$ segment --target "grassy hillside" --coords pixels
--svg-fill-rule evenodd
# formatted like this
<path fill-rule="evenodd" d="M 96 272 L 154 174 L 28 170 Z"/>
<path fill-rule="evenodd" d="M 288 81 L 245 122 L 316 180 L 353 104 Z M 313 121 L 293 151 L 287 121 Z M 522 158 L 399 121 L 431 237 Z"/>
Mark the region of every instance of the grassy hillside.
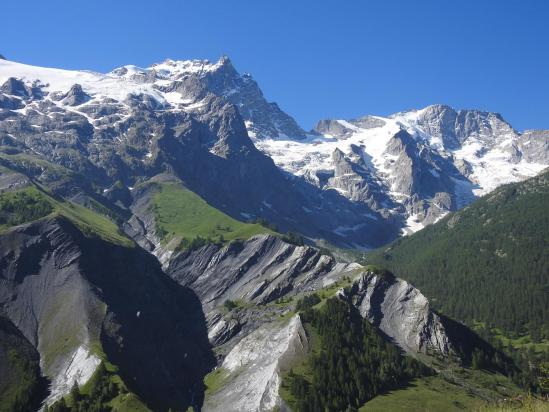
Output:
<path fill-rule="evenodd" d="M 468 207 L 411 236 L 402 238 L 383 250 L 379 250 L 367 256 L 366 261 L 386 267 L 401 277 L 412 282 L 431 298 L 435 307 L 454 318 L 466 321 L 472 325 L 476 322 L 483 322 L 488 328 L 498 328 L 507 335 L 529 334 L 536 343 L 549 336 L 549 171 L 538 176 L 521 183 L 507 185 L 480 199 Z"/>
<path fill-rule="evenodd" d="M 467 410 L 471 411 L 486 404 L 480 399 L 471 395 L 465 388 L 451 384 L 442 378 L 437 376 L 424 378 L 415 379 L 408 387 L 391 391 L 381 395 L 366 403 L 359 411 L 364 412 L 404 411 L 409 412 L 440 411 L 445 411 L 450 412 Z"/>
<path fill-rule="evenodd" d="M 545 412 L 549 411 L 549 400 L 529 395 L 518 399 L 508 400 L 508 401 L 493 405 L 486 405 L 475 410 L 477 412 Z"/>
<path fill-rule="evenodd" d="M 152 207 L 155 217 L 157 232 L 163 239 L 170 239 L 176 237 L 190 241 L 198 237 L 222 243 L 237 239 L 247 239 L 254 235 L 264 233 L 273 233 L 271 230 L 259 224 L 244 223 L 234 219 L 208 204 L 196 194 L 178 184 L 172 183 L 157 184 L 158 190 L 152 200 Z"/>
<path fill-rule="evenodd" d="M 31 185 L 16 191 L 0 193 L 0 230 L 4 230 L 12 226 L 36 220 L 49 215 L 59 214 L 65 217 L 75 224 L 85 235 L 95 235 L 114 243 L 129 246 L 134 245 L 125 235 L 121 233 L 117 225 L 106 217 L 84 207 L 54 196 L 41 187 Z"/>

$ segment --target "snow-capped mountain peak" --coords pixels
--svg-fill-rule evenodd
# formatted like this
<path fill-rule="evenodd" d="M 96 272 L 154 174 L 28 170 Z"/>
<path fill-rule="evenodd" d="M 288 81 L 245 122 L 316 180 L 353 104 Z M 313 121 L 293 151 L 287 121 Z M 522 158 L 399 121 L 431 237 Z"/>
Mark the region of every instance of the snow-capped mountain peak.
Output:
<path fill-rule="evenodd" d="M 314 129 L 315 134 L 303 140 L 256 139 L 255 143 L 264 152 L 270 155 L 278 166 L 292 174 L 300 176 L 326 190 L 333 189 L 354 201 L 365 202 L 383 214 L 402 214 L 407 220 L 406 231 L 414 231 L 437 220 L 449 211 L 462 207 L 478 196 L 486 193 L 505 183 L 521 180 L 536 174 L 549 165 L 549 131 L 518 133 L 500 114 L 473 110 L 456 110 L 446 105 L 433 105 L 420 109 L 396 113 L 387 117 L 367 116 L 350 120 L 321 120 Z"/>
<path fill-rule="evenodd" d="M 406 221 L 406 230 L 416 230 L 438 219 L 449 211 L 464 206 L 477 196 L 492 190 L 502 184 L 532 176 L 549 165 L 549 131 L 517 132 L 500 114 L 475 110 L 456 110 L 449 106 L 439 104 L 386 116 L 367 115 L 356 119 L 320 120 L 312 133 L 307 133 L 275 103 L 268 102 L 254 79 L 249 74 L 240 75 L 226 56 L 213 63 L 206 60 L 169 60 L 143 68 L 128 64 L 105 74 L 88 71 L 68 70 L 37 67 L 0 59 L 0 106 L 11 113 L 29 116 L 36 131 L 44 126 L 39 122 L 61 121 L 64 113 L 79 122 L 86 119 L 85 128 L 91 127 L 97 134 L 122 141 L 134 108 L 141 105 L 148 110 L 207 118 L 214 112 L 237 112 L 241 122 L 232 126 L 239 132 L 219 146 L 213 147 L 220 137 L 212 137 L 204 143 L 213 154 L 224 156 L 231 146 L 252 145 L 243 141 L 246 130 L 256 147 L 273 159 L 276 165 L 287 173 L 326 191 L 331 190 L 357 204 L 363 204 L 387 219 Z M 162 131 L 153 131 L 149 142 L 140 142 L 144 163 L 152 162 L 153 141 Z M 29 140 L 30 150 L 40 154 L 42 148 Z M 51 119 L 40 119 L 36 116 L 45 116 Z"/>

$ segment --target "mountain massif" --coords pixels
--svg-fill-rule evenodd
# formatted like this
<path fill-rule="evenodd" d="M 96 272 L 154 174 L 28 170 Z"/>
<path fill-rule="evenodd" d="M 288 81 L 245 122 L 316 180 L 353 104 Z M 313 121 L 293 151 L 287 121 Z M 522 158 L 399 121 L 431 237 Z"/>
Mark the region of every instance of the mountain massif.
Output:
<path fill-rule="evenodd" d="M 356 410 L 405 396 L 415 387 L 444 405 L 443 410 L 474 409 L 530 392 L 543 393 L 546 372 L 541 365 L 547 336 L 547 171 L 549 163 L 549 131 L 517 131 L 498 114 L 438 105 L 388 116 L 367 116 L 351 120 L 322 120 L 308 133 L 276 104 L 268 102 L 251 75 L 239 74 L 226 56 L 217 62 L 168 60 L 147 68 L 124 66 L 106 74 L 35 67 L 0 59 L 0 411 L 258 411 Z M 514 354 L 522 345 L 537 352 L 525 362 Z M 512 352 L 494 338 L 497 331 L 506 341 Z M 523 340 L 511 341 L 513 332 Z"/>
<path fill-rule="evenodd" d="M 448 106 L 439 105 L 386 117 L 368 116 L 355 120 L 322 120 L 311 133 L 306 133 L 275 104 L 267 102 L 257 84 L 249 75 L 239 75 L 227 57 L 215 63 L 204 61 L 167 61 L 144 69 L 127 65 L 107 74 L 41 68 L 0 60 L 1 106 L 0 135 L 4 149 L 2 158 L 11 164 L 25 157 L 27 167 L 31 167 L 29 157 L 61 166 L 84 180 L 78 185 L 70 178 L 64 185 L 57 176 L 43 175 L 39 166 L 29 171 L 46 184 L 54 184 L 64 194 L 73 195 L 78 191 L 107 191 L 118 181 L 127 189 L 158 174 L 166 172 L 176 175 L 191 189 L 219 209 L 239 220 L 265 219 L 285 230 L 297 231 L 314 241 L 324 240 L 337 246 L 371 248 L 391 241 L 402 231 L 414 231 L 467 204 L 477 196 L 505 183 L 533 176 L 549 164 L 549 131 L 517 132 L 498 114 L 469 110 L 456 111 Z"/>

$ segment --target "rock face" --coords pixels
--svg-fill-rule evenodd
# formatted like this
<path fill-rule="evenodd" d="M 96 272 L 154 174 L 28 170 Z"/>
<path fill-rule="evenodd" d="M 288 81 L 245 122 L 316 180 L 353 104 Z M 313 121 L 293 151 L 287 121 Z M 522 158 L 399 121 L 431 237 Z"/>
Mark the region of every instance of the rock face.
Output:
<path fill-rule="evenodd" d="M 432 310 L 426 297 L 417 289 L 407 282 L 389 275 L 381 275 L 370 272 L 366 272 L 354 283 L 348 293 L 342 289 L 339 293 L 340 297 L 349 301 L 358 308 L 360 314 L 383 332 L 404 350 L 413 353 L 434 353 L 446 356 L 453 350 L 451 341 L 448 336 L 442 319 Z"/>
<path fill-rule="evenodd" d="M 211 63 L 206 60 L 180 61 L 167 60 L 160 64 L 156 64 L 146 69 L 140 69 L 133 66 L 127 66 L 117 69 L 111 73 L 139 82 L 148 83 L 167 79 L 172 80 L 169 84 L 158 82 L 157 89 L 163 92 L 176 92 L 193 101 L 200 101 L 210 93 L 224 98 L 237 107 L 251 134 L 258 138 L 305 138 L 305 133 L 297 124 L 294 119 L 280 109 L 276 103 L 268 102 L 259 87 L 250 74 L 240 75 L 236 70 L 227 56 L 223 56 L 217 63 Z M 180 102 L 184 104 L 189 102 Z"/>
<path fill-rule="evenodd" d="M 334 258 L 322 254 L 317 250 L 308 246 L 298 246 L 290 244 L 275 236 L 269 235 L 257 235 L 243 242 L 236 241 L 224 246 L 209 245 L 192 252 L 184 252 L 172 257 L 165 271 L 181 285 L 191 288 L 201 300 L 207 318 L 210 342 L 218 347 L 224 344 L 225 350 L 233 346 L 235 341 L 249 333 L 270 318 L 274 318 L 284 314 L 283 310 L 269 304 L 280 298 L 286 298 L 293 295 L 318 289 L 329 284 L 346 275 L 352 276 L 361 266 L 357 264 L 337 263 Z M 235 311 L 228 319 L 223 313 L 223 305 L 227 300 L 243 303 L 248 308 Z"/>
<path fill-rule="evenodd" d="M 227 300 L 242 300 L 259 304 L 266 304 L 284 296 L 316 289 L 339 277 L 342 273 L 351 271 L 359 265 L 336 263 L 334 258 L 322 254 L 316 249 L 306 246 L 297 246 L 290 244 L 275 236 L 269 235 L 257 235 L 244 242 L 233 242 L 223 247 L 209 245 L 195 251 L 182 253 L 172 258 L 166 272 L 179 283 L 192 289 L 199 297 L 207 312 Z"/>
<path fill-rule="evenodd" d="M 82 86 L 78 84 L 74 84 L 71 88 L 65 95 L 62 100 L 63 104 L 70 106 L 78 106 L 83 104 L 92 98 L 82 90 Z"/>
<path fill-rule="evenodd" d="M 0 310 L 40 354 L 41 372 L 52 381 L 50 401 L 68 392 L 74 381 L 84 384 L 100 362 L 98 348 L 120 369 L 120 374 L 130 388 L 154 409 L 181 408 L 190 405 L 200 405 L 203 394 L 200 388 L 202 378 L 212 365 L 213 359 L 208 343 L 204 316 L 199 301 L 191 291 L 178 285 L 163 273 L 154 257 L 138 247 L 125 247 L 94 238 L 85 237 L 73 224 L 60 217 L 20 226 L 0 236 Z"/>
<path fill-rule="evenodd" d="M 545 130 L 528 130 L 521 135 L 519 141 L 519 149 L 524 159 L 530 162 L 542 164 L 549 164 L 549 131 Z"/>
<path fill-rule="evenodd" d="M 281 372 L 288 371 L 291 361 L 307 353 L 308 347 L 308 340 L 300 319 L 297 314 L 288 322 L 278 322 L 265 324 L 239 341 L 225 358 L 220 368 L 223 380 L 226 384 L 207 398 L 204 408 L 204 412 L 211 411 L 270 411 L 280 404 L 278 391 L 281 380 Z"/>

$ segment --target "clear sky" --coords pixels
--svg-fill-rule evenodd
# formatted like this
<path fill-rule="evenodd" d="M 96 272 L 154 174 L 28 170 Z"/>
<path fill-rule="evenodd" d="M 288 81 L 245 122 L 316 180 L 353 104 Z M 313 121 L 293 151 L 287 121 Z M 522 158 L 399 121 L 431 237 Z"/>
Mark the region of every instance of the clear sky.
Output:
<path fill-rule="evenodd" d="M 365 114 L 386 114 L 436 103 L 445 103 L 458 108 L 474 108 L 499 112 L 518 129 L 549 128 L 549 0 L 406 0 L 398 1 L 338 0 L 272 0 L 146 0 L 85 0 L 2 0 L 0 7 L 1 18 L 0 53 L 12 60 L 37 65 L 66 68 L 87 69 L 104 72 L 125 64 L 145 66 L 168 59 L 204 58 L 215 60 L 226 53 L 239 71 L 252 73 L 268 99 L 276 102 L 308 130 L 320 118 L 351 118 Z"/>

